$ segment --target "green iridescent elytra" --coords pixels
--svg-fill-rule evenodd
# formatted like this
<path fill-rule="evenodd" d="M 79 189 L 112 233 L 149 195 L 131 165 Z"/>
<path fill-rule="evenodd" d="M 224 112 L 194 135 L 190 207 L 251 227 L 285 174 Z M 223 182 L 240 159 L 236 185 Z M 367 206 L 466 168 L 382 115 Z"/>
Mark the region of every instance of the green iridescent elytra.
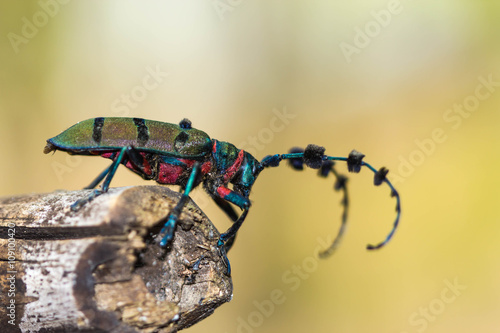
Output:
<path fill-rule="evenodd" d="M 139 118 L 105 117 L 99 117 L 82 121 L 67 129 L 57 136 L 47 140 L 47 143 L 69 152 L 86 150 L 93 151 L 118 150 L 126 146 L 132 146 L 138 150 L 165 155 L 190 158 L 205 155 L 211 151 L 211 139 L 205 132 L 192 128 L 182 128 L 176 124 L 167 123 Z"/>

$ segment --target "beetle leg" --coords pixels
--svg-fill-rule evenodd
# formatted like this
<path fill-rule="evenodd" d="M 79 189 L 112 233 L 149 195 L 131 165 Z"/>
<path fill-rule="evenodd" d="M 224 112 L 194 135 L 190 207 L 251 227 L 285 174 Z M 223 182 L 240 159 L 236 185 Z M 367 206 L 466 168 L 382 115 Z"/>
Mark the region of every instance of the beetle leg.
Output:
<path fill-rule="evenodd" d="M 221 186 L 217 188 L 217 194 L 223 199 L 240 207 L 243 211 L 243 212 L 238 219 L 225 233 L 220 236 L 219 242 L 227 242 L 230 238 L 234 237 L 241 226 L 251 205 L 249 199 L 231 190 L 226 187 Z"/>
<path fill-rule="evenodd" d="M 138 168 L 145 174 L 146 174 L 143 164 L 143 157 L 139 153 L 134 147 L 128 146 L 130 147 L 126 147 L 126 154 L 127 160 L 134 164 Z M 94 189 L 106 176 L 110 171 L 112 165 L 108 166 L 102 173 L 87 186 L 83 189 Z M 116 156 L 115 152 L 111 157 L 113 160 Z"/>
<path fill-rule="evenodd" d="M 229 241 L 234 238 L 245 219 L 251 204 L 249 199 L 233 191 L 228 188 L 223 186 L 219 186 L 216 190 L 217 195 L 221 198 L 226 201 L 234 204 L 239 207 L 243 210 L 242 214 L 239 217 L 233 224 L 225 233 L 221 234 L 217 245 L 223 257 L 225 263 L 227 267 L 227 275 L 230 276 L 231 272 L 231 267 L 226 255 L 226 244 L 232 241 Z M 230 249 L 231 244 L 227 245 Z"/>
<path fill-rule="evenodd" d="M 111 166 L 109 166 L 90 184 L 87 186 L 83 188 L 85 189 L 94 189 L 106 176 L 109 173 Z"/>
<path fill-rule="evenodd" d="M 101 173 L 90 185 L 94 185 L 94 186 L 98 184 L 106 175 L 106 178 L 101 188 L 102 189 L 94 189 L 88 197 L 81 199 L 77 201 L 71 205 L 71 210 L 76 211 L 82 207 L 82 206 L 91 201 L 96 197 L 108 191 L 109 185 L 113 177 L 116 172 L 118 166 L 122 161 L 127 152 L 129 147 L 123 147 L 118 155 L 114 160 L 108 169 Z M 94 184 L 98 179 L 99 181 L 95 185 Z"/>
<path fill-rule="evenodd" d="M 149 180 L 155 178 L 155 170 L 157 169 L 150 166 L 154 163 L 151 157 L 145 155 L 132 146 L 127 149 L 127 162 L 126 167 L 137 173 L 144 179 Z"/>
<path fill-rule="evenodd" d="M 196 162 L 194 165 L 181 198 L 177 204 L 174 208 L 163 220 L 165 223 L 163 227 L 158 236 L 160 240 L 159 244 L 161 247 L 165 247 L 172 240 L 175 227 L 181 212 L 187 202 L 190 193 L 196 180 L 201 168 L 200 163 Z"/>
<path fill-rule="evenodd" d="M 238 220 L 238 216 L 234 209 L 233 208 L 228 202 L 221 198 L 222 197 L 212 195 L 211 197 L 218 206 L 221 209 L 226 213 L 233 223 L 234 223 Z M 231 238 L 229 239 L 225 242 L 225 247 L 226 253 L 231 249 L 233 245 L 235 240 L 236 234 Z"/>

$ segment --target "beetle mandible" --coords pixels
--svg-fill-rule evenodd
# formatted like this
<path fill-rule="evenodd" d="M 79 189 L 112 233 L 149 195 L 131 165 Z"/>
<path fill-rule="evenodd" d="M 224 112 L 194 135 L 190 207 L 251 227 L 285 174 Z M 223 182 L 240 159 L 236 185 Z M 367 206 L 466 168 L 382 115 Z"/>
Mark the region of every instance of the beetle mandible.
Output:
<path fill-rule="evenodd" d="M 345 230 L 348 204 L 346 178 L 338 174 L 334 168 L 334 161 L 343 161 L 347 163 L 348 171 L 358 173 L 364 165 L 374 173 L 374 185 L 385 183 L 389 186 L 392 196 L 396 198 L 396 216 L 392 229 L 385 240 L 376 245 L 368 245 L 367 249 L 373 250 L 383 247 L 392 237 L 398 225 L 401 211 L 399 194 L 386 176 L 389 171 L 383 167 L 378 170 L 362 160 L 364 155 L 354 150 L 347 157 L 336 157 L 325 155 L 325 148 L 315 145 L 308 145 L 305 149 L 292 148 L 289 153 L 269 155 L 263 158 L 260 162 L 247 152 L 237 148 L 231 143 L 211 139 L 205 132 L 193 128 L 189 119 L 183 119 L 178 125 L 139 118 L 107 117 L 97 117 L 77 123 L 57 136 L 47 140 L 44 153 L 60 150 L 70 154 L 85 155 L 97 155 L 114 161 L 85 189 L 93 189 L 89 196 L 74 203 L 70 208 L 75 211 L 97 196 L 107 191 L 118 166 L 122 164 L 145 179 L 168 185 L 181 185 L 182 197 L 174 208 L 162 221 L 164 225 L 157 238 L 160 246 L 164 247 L 172 240 L 176 224 L 192 189 L 202 182 L 204 188 L 215 202 L 232 220 L 233 224 L 225 233 L 221 234 L 217 244 L 227 267 L 227 274 L 230 275 L 230 265 L 226 255 L 232 245 L 237 232 L 245 219 L 251 205 L 249 198 L 251 189 L 257 177 L 264 168 L 278 166 L 282 160 L 288 160 L 290 165 L 297 170 L 302 170 L 304 165 L 314 169 L 319 169 L 319 176 L 326 177 L 330 172 L 336 176 L 335 190 L 343 190 L 343 208 L 341 226 L 335 239 L 329 248 L 320 253 L 321 258 L 331 254 L 338 244 Z M 243 212 L 238 216 L 231 204 L 240 208 Z M 102 189 L 94 189 L 103 180 Z"/>

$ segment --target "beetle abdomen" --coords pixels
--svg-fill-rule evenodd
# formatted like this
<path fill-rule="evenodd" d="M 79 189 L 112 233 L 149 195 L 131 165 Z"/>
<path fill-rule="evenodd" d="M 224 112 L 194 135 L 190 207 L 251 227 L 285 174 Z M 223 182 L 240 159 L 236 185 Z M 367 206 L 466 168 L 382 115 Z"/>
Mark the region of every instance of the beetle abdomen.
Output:
<path fill-rule="evenodd" d="M 132 146 L 141 151 L 146 151 L 164 155 L 169 155 L 183 157 L 191 157 L 202 156 L 211 151 L 211 139 L 205 132 L 192 128 L 182 128 L 176 124 L 166 123 L 138 118 L 106 117 L 98 117 L 77 123 L 57 136 L 48 140 L 44 152 L 47 153 L 53 150 L 58 149 L 76 153 L 93 151 L 116 150 L 126 146 Z"/>

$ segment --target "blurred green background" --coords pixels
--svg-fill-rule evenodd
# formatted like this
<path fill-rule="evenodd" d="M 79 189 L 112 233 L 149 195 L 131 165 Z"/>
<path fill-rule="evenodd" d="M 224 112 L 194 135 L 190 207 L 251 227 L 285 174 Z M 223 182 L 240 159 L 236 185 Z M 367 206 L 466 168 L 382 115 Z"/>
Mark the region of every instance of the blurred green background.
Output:
<path fill-rule="evenodd" d="M 386 187 L 372 187 L 372 175 L 366 170 L 349 178 L 351 205 L 349 227 L 339 250 L 328 260 L 316 260 L 315 253 L 322 240 L 334 236 L 339 226 L 340 194 L 332 192 L 333 178 L 320 180 L 312 169 L 299 173 L 284 166 L 261 173 L 252 193 L 253 206 L 229 257 L 233 267 L 234 299 L 187 332 L 459 332 L 500 332 L 500 232 L 499 191 L 500 9 L 499 1 L 240 1 L 69 1 L 43 0 L 39 1 L 8 1 L 0 3 L 0 149 L 2 153 L 0 192 L 2 196 L 59 189 L 78 189 L 88 184 L 109 162 L 103 159 L 42 154 L 45 141 L 78 121 L 97 116 L 130 116 L 176 123 L 185 117 L 214 138 L 233 143 L 252 152 L 259 159 L 268 154 L 287 152 L 290 147 L 315 143 L 325 146 L 329 155 L 346 156 L 353 147 L 367 155 L 366 160 L 377 167 L 387 166 L 402 197 L 403 213 L 400 227 L 391 243 L 381 251 L 367 252 L 364 245 L 383 240 L 392 225 L 394 203 Z M 200 189 L 192 196 L 219 228 L 224 230 L 231 224 Z M 112 186 L 147 183 L 122 168 Z"/>

